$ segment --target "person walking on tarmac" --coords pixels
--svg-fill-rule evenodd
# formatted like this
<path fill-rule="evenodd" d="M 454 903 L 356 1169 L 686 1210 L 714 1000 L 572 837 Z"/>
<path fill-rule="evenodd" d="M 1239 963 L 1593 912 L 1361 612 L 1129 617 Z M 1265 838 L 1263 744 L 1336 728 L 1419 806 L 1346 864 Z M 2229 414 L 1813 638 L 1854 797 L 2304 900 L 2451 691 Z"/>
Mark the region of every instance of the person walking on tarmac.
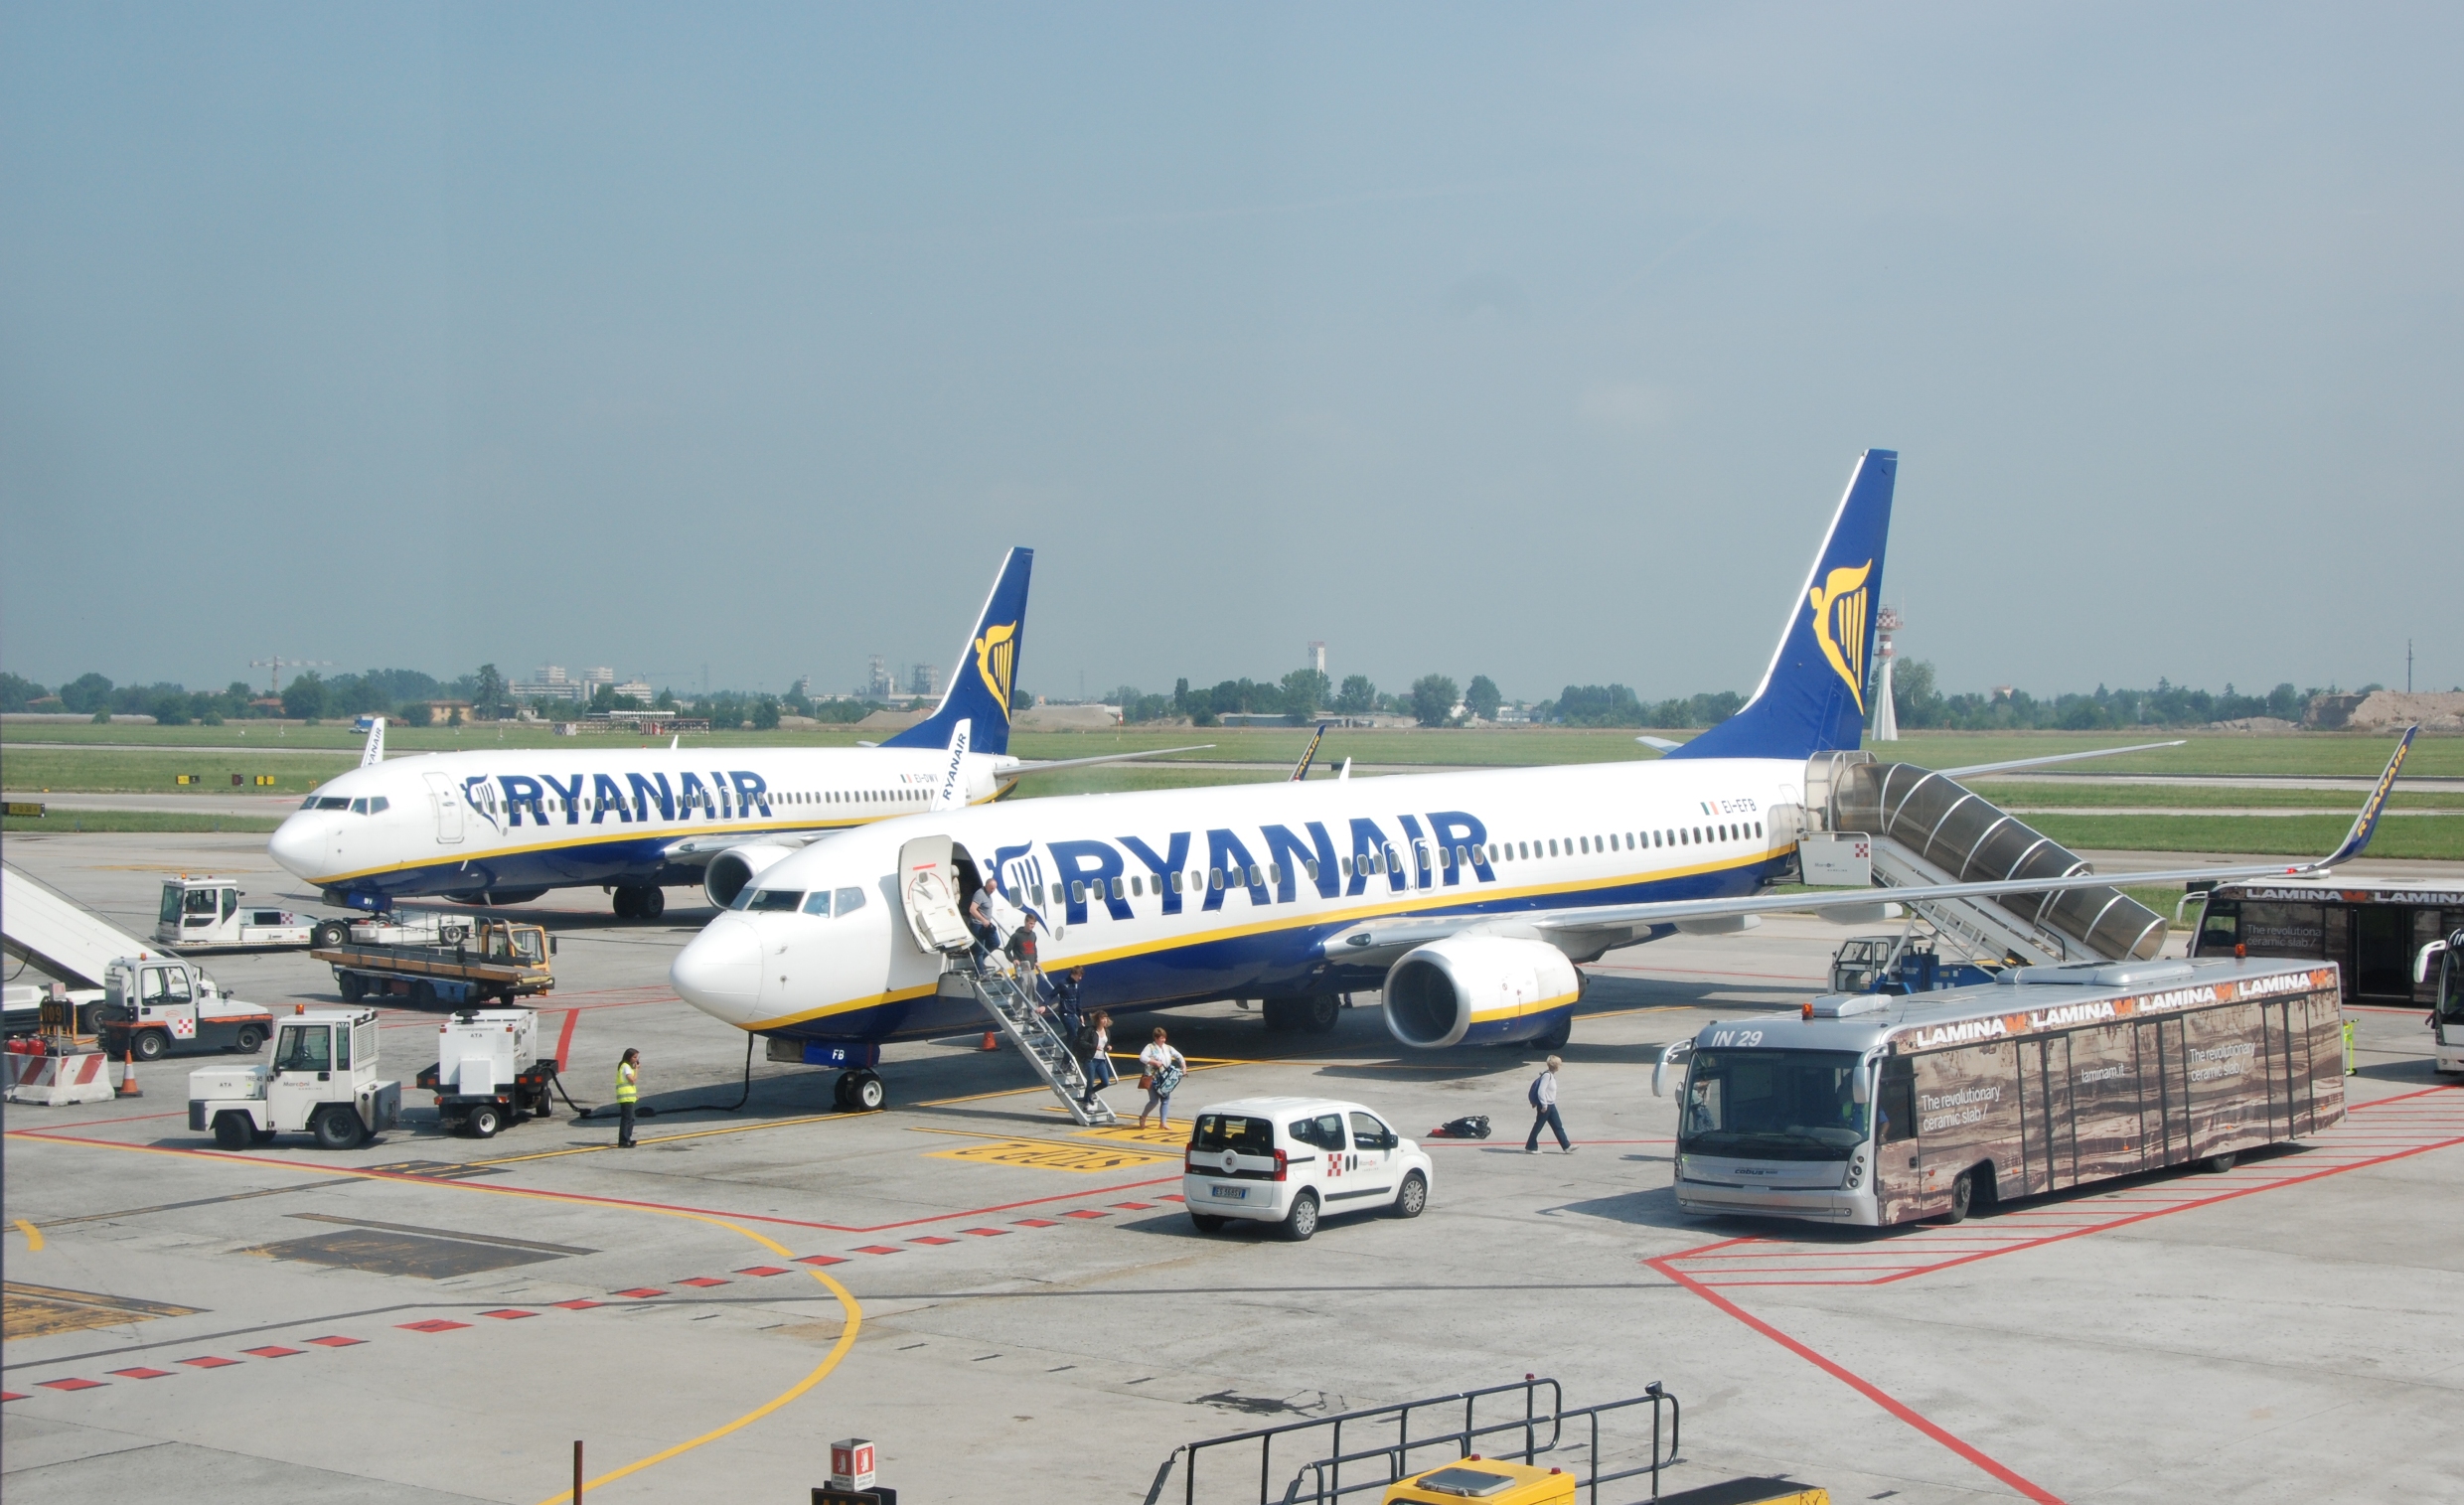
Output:
<path fill-rule="evenodd" d="M 1535 1112 L 1535 1119 L 1526 1142 L 1526 1153 L 1537 1154 L 1539 1135 L 1543 1126 L 1552 1129 L 1564 1154 L 1575 1151 L 1559 1115 L 1558 1076 L 1563 1063 L 1560 1057 L 1552 1055 L 1547 1058 L 1545 1070 L 1533 1081 L 1526 1095 Z"/>
<path fill-rule="evenodd" d="M 626 1048 L 616 1070 L 616 1099 L 619 1111 L 619 1129 L 618 1147 L 635 1147 L 635 1129 L 638 1095 L 638 1076 L 640 1053 L 637 1048 Z"/>
<path fill-rule="evenodd" d="M 1086 1087 L 1080 1103 L 1085 1107 L 1094 1108 L 1101 1089 L 1118 1081 L 1118 1074 L 1113 1065 L 1109 1051 L 1109 1037 L 1112 1021 L 1108 1012 L 1099 1009 L 1089 1021 L 1085 1060 Z M 1076 988 L 1083 976 L 1083 968 L 1073 969 L 1064 980 L 1074 1004 Z"/>
<path fill-rule="evenodd" d="M 1138 1127 L 1143 1129 L 1150 1115 L 1159 1112 L 1159 1128 L 1169 1129 L 1169 1100 L 1187 1070 L 1185 1058 L 1167 1043 L 1166 1031 L 1159 1027 L 1154 1030 L 1152 1043 L 1141 1052 L 1140 1060 L 1143 1070 L 1141 1085 L 1148 1089 L 1149 1095 L 1138 1122 Z"/>

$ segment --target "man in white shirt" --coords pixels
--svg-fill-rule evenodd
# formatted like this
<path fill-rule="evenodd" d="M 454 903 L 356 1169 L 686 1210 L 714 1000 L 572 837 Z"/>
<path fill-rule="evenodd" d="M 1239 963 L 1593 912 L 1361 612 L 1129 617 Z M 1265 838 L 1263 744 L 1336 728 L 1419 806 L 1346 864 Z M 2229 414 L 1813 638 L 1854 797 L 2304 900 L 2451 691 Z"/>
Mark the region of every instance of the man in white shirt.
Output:
<path fill-rule="evenodd" d="M 1546 1069 L 1533 1082 L 1527 1094 L 1528 1100 L 1536 1110 L 1535 1119 L 1525 1147 L 1527 1153 L 1538 1153 L 1540 1130 L 1545 1126 L 1553 1130 L 1563 1152 L 1570 1153 L 1575 1150 L 1559 1116 L 1559 1075 L 1562 1065 L 1561 1057 L 1554 1055 L 1547 1058 Z"/>

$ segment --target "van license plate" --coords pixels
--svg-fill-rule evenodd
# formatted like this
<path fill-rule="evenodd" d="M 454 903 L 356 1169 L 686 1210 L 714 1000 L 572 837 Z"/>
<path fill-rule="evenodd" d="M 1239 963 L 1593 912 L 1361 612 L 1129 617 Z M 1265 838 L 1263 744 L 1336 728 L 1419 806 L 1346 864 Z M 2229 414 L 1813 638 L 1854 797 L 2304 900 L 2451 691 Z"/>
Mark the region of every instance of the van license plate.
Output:
<path fill-rule="evenodd" d="M 1215 1198 L 1240 1200 L 1246 1198 L 1246 1188 L 1218 1185 L 1210 1187 L 1210 1195 Z"/>

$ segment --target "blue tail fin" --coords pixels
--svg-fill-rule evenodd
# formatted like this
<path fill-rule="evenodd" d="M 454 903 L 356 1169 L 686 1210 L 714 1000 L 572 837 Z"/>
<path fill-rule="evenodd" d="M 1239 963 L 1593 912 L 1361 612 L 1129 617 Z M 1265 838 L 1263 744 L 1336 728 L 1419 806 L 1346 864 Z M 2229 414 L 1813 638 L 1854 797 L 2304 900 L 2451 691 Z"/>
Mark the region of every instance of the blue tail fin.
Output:
<path fill-rule="evenodd" d="M 1024 621 L 1033 549 L 1014 546 L 1007 554 L 978 621 L 953 671 L 942 702 L 931 717 L 885 740 L 882 746 L 947 748 L 960 720 L 971 721 L 971 750 L 998 756 L 1007 751 L 1014 677 L 1023 642 Z"/>
<path fill-rule="evenodd" d="M 1798 758 L 1860 746 L 1866 711 L 1865 701 L 1898 457 L 1895 451 L 1869 450 L 1859 462 L 1805 583 L 1794 598 L 1778 647 L 1755 695 L 1738 714 L 1666 755 L 1671 758 Z"/>

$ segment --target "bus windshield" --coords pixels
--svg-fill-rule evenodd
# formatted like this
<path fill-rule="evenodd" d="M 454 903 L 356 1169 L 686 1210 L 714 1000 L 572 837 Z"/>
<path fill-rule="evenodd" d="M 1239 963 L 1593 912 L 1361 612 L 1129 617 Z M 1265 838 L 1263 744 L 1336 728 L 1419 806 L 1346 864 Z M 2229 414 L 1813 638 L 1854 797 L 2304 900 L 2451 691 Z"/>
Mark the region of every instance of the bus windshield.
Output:
<path fill-rule="evenodd" d="M 1696 1052 L 1692 1059 L 1681 1114 L 1678 1152 L 1752 1159 L 1815 1160 L 1844 1159 L 1867 1137 L 1869 1105 L 1854 1101 L 1853 1084 L 1861 1057 L 1849 1052 L 1755 1049 Z"/>

